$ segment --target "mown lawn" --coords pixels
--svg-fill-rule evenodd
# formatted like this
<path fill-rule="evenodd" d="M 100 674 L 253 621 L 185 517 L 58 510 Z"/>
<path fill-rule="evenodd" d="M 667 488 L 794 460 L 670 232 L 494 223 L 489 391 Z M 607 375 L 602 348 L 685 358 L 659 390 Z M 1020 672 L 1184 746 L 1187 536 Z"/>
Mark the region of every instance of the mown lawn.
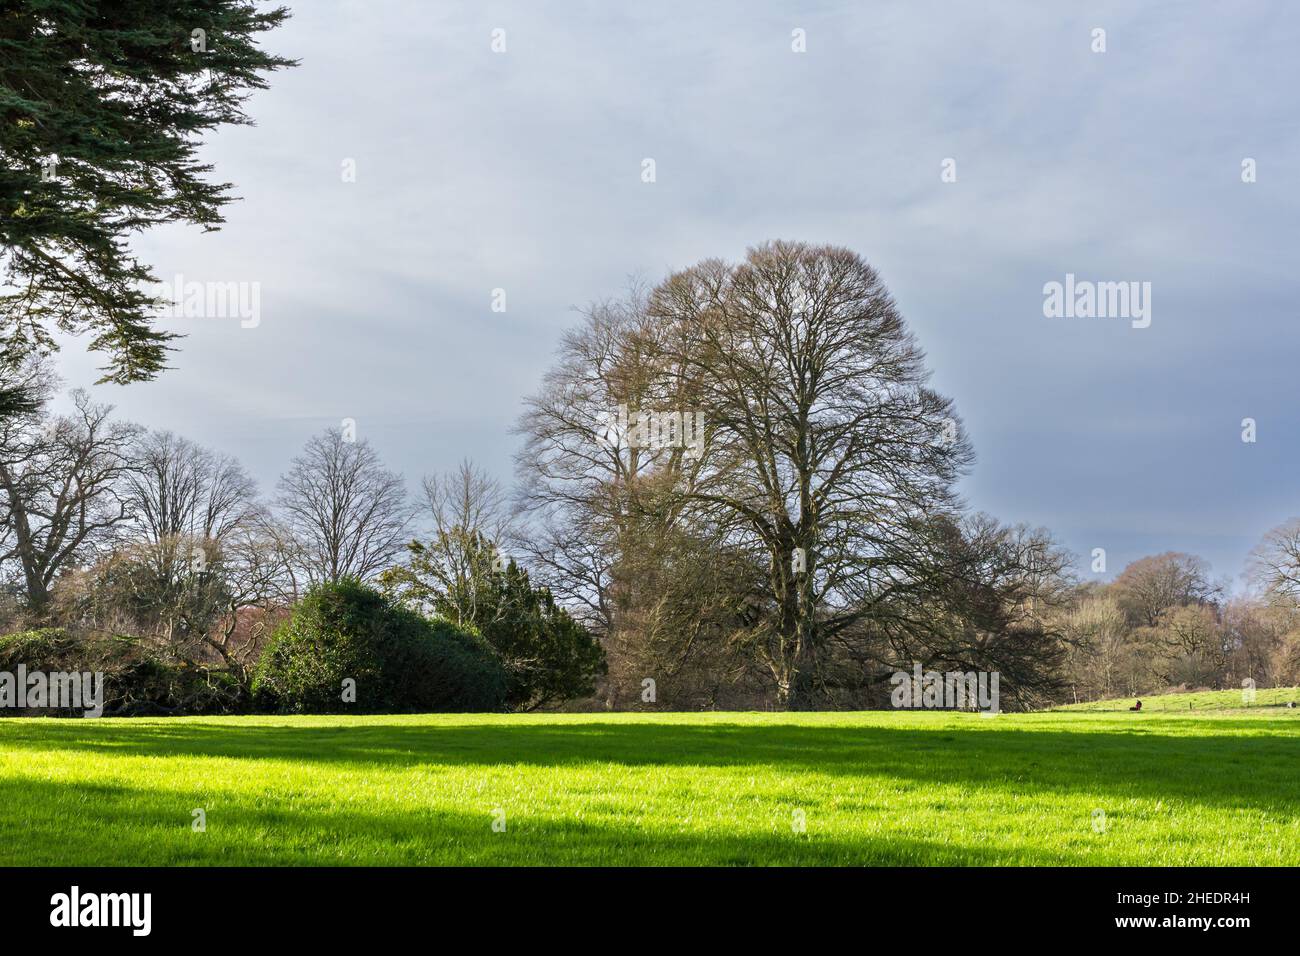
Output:
<path fill-rule="evenodd" d="M 1252 695 L 1240 689 L 1169 694 L 1142 699 L 1143 712 L 1185 712 L 1208 711 L 1262 715 L 1276 712 L 1291 702 L 1300 703 L 1300 688 L 1257 689 Z M 1125 712 L 1134 704 L 1136 697 L 1068 705 L 1058 709 L 1068 711 Z"/>
<path fill-rule="evenodd" d="M 579 715 L 50 720 L 0 719 L 0 863 L 12 865 L 361 864 L 853 865 L 964 864 L 1300 865 L 1300 711 L 1261 708 L 1247 714 L 1065 712 L 987 717 L 936 713 Z M 192 810 L 206 812 L 206 832 L 194 832 Z"/>

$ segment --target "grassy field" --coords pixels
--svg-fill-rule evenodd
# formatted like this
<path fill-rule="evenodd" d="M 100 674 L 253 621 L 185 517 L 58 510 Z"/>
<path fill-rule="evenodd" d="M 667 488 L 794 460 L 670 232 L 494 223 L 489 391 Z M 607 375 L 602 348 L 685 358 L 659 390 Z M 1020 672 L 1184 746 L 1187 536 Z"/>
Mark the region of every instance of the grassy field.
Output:
<path fill-rule="evenodd" d="M 1246 701 L 1241 689 L 1169 694 L 1142 699 L 1143 712 L 1185 712 L 1208 711 L 1262 715 L 1282 709 L 1290 702 L 1300 703 L 1300 688 L 1257 689 L 1252 700 Z M 1111 712 L 1125 712 L 1133 705 L 1135 697 L 1070 705 L 1058 709 L 1066 711 Z"/>
<path fill-rule="evenodd" d="M 1300 711 L 1257 707 L 1246 713 L 1161 711 L 1153 704 L 1146 714 L 1066 712 L 988 717 L 939 713 L 582 715 L 50 720 L 0 719 L 0 863 L 9 865 L 364 864 L 745 864 L 1136 864 L 1300 865 Z M 193 830 L 193 809 L 206 812 L 206 833 Z"/>

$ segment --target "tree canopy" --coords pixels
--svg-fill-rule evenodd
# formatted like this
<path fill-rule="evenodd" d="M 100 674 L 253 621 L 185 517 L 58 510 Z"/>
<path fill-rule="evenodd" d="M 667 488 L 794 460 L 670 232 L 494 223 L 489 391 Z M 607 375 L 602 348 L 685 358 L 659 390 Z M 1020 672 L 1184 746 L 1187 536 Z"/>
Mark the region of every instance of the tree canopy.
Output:
<path fill-rule="evenodd" d="M 0 13 L 0 353 L 8 359 L 55 347 L 54 332 L 91 333 L 90 349 L 106 355 L 103 380 L 121 383 L 151 379 L 163 368 L 174 334 L 154 327 L 151 269 L 132 252 L 130 237 L 145 228 L 180 221 L 212 230 L 223 224 L 222 208 L 231 201 L 230 184 L 208 181 L 213 167 L 197 158 L 202 135 L 224 125 L 252 123 L 243 108 L 250 93 L 267 85 L 266 75 L 295 62 L 260 49 L 256 40 L 288 17 L 286 8 L 263 10 L 245 0 L 8 0 Z"/>

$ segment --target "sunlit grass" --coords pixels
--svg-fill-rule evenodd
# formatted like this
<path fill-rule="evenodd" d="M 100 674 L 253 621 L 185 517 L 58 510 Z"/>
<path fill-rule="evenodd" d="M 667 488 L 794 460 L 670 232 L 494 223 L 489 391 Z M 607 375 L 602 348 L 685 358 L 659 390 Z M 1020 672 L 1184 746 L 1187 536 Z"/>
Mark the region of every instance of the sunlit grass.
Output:
<path fill-rule="evenodd" d="M 1191 864 L 1300 865 L 1300 711 L 1272 710 L 1244 715 L 1051 713 L 989 717 L 943 713 L 598 715 L 188 718 L 119 720 L 0 720 L 0 863 L 49 865 L 304 864 L 745 864 Z M 206 811 L 206 833 L 191 828 L 195 808 Z"/>
<path fill-rule="evenodd" d="M 1256 714 L 1267 714 L 1295 701 L 1300 707 L 1300 687 L 1250 690 L 1240 689 L 1167 694 L 1142 698 L 1142 712 L 1155 711 L 1164 712 L 1229 711 Z M 1068 705 L 1057 709 L 1071 711 L 1126 712 L 1137 699 L 1132 697 Z"/>

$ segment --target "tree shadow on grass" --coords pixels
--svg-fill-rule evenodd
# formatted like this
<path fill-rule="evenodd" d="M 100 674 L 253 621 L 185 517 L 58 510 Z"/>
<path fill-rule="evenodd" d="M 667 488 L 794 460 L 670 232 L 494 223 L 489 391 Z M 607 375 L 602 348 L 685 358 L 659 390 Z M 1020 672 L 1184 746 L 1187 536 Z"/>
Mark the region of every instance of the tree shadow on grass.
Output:
<path fill-rule="evenodd" d="M 1072 852 L 983 846 L 950 841 L 862 835 L 844 838 L 810 829 L 809 833 L 686 832 L 540 816 L 515 815 L 505 833 L 493 832 L 490 814 L 435 809 L 419 811 L 268 806 L 242 793 L 207 793 L 206 831 L 196 833 L 191 826 L 191 800 L 180 794 L 119 785 L 88 786 L 73 815 L 66 811 L 67 788 L 47 781 L 0 781 L 0 805 L 11 809 L 0 815 L 0 866 L 128 866 L 132 865 L 331 866 L 379 865 L 540 866 L 589 865 L 622 866 L 698 865 L 757 866 L 1059 865 L 1087 861 Z M 25 811 L 19 821 L 12 810 L 21 806 Z"/>
<path fill-rule="evenodd" d="M 549 722 L 462 724 L 367 723 L 326 727 L 295 724 L 254 725 L 222 722 L 0 721 L 0 749 L 54 750 L 106 757 L 113 755 L 274 760 L 354 769 L 489 766 L 567 767 L 608 764 L 624 768 L 651 767 L 753 768 L 782 773 L 890 779 L 915 785 L 948 784 L 995 789 L 1019 796 L 1046 793 L 1176 800 L 1216 807 L 1253 808 L 1293 816 L 1300 815 L 1300 789 L 1294 784 L 1300 760 L 1300 735 L 1241 733 L 1276 728 L 1266 721 L 1207 721 L 1199 726 L 1211 732 L 1193 736 L 1152 721 L 1120 730 L 1105 728 L 1060 731 L 1033 724 L 1001 729 L 972 716 L 972 727 L 938 724 L 931 728 L 787 724 L 600 722 Z"/>

